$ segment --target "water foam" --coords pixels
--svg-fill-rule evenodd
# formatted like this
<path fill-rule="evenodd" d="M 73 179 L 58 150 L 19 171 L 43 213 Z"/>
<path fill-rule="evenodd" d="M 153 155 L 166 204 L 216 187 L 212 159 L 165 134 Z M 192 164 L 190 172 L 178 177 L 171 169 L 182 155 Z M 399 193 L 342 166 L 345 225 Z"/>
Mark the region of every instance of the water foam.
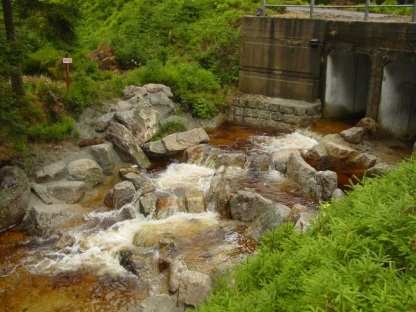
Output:
<path fill-rule="evenodd" d="M 312 148 L 319 143 L 317 140 L 311 137 L 297 131 L 292 133 L 285 135 L 277 137 L 271 137 L 267 136 L 255 137 L 254 142 L 258 148 L 268 153 L 272 153 L 277 152 L 289 150 L 307 150 Z"/>
<path fill-rule="evenodd" d="M 206 192 L 208 191 L 211 183 L 212 178 L 215 174 L 215 170 L 210 168 L 193 164 L 180 163 L 178 164 L 173 164 L 169 165 L 167 169 L 163 172 L 155 179 L 155 183 L 158 188 L 163 191 L 172 191 L 179 188 L 190 189 L 197 189 Z"/>

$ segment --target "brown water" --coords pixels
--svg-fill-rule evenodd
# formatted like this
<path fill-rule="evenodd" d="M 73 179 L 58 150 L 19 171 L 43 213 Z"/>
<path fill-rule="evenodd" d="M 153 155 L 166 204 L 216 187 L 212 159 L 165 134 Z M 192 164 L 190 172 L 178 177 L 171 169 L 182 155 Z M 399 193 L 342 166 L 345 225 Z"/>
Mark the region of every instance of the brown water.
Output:
<path fill-rule="evenodd" d="M 16 229 L 0 234 L 0 311 L 11 312 L 94 311 L 133 311 L 140 301 L 149 295 L 149 286 L 133 276 L 119 276 L 108 274 L 96 274 L 92 271 L 79 270 L 49 275 L 30 273 L 25 266 L 26 259 L 44 249 L 52 248 L 52 243 L 39 241 Z M 184 220 L 175 224 L 167 222 L 160 225 L 156 224 L 141 227 L 142 238 L 148 245 L 156 244 L 163 237 L 176 237 L 180 251 L 191 268 L 202 271 L 211 272 L 226 264 L 230 265 L 239 261 L 246 255 L 253 253 L 256 248 L 256 243 L 243 235 L 246 226 L 232 221 L 220 220 L 218 224 L 202 226 L 200 221 Z M 250 188 L 271 199 L 291 207 L 298 203 L 313 208 L 317 203 L 303 197 L 299 188 L 296 184 L 285 179 L 266 179 L 263 174 L 255 172 L 247 177 L 234 181 L 243 188 Z M 226 124 L 210 132 L 210 144 L 225 150 L 248 151 L 253 148 L 253 136 L 278 136 L 284 133 L 268 129 L 257 129 Z M 367 149 L 389 163 L 395 163 L 410 154 L 409 146 L 393 140 L 368 142 Z M 94 210 L 103 211 L 107 210 L 102 204 L 107 191 L 120 179 L 116 176 L 110 178 L 91 195 L 83 200 L 82 204 L 85 214 Z M 352 123 L 321 120 L 315 123 L 310 130 L 321 135 L 339 132 L 351 127 Z M 345 172 L 339 169 L 339 177 L 341 185 L 348 184 L 353 175 L 360 176 L 361 172 Z M 168 164 L 164 159 L 154 165 L 152 171 L 159 172 L 165 169 Z M 79 222 L 71 226 L 79 226 L 84 222 L 81 217 Z M 231 236 L 234 240 L 224 244 Z M 110 234 L 104 232 L 103 237 Z"/>

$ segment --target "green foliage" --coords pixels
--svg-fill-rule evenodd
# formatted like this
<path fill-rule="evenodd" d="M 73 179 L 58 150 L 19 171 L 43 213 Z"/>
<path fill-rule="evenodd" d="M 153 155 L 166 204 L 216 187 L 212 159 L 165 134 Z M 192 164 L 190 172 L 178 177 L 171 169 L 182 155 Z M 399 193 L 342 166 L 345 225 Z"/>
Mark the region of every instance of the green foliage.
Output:
<path fill-rule="evenodd" d="M 33 140 L 50 141 L 57 141 L 65 139 L 72 136 L 75 126 L 75 122 L 72 118 L 68 117 L 63 117 L 62 120 L 52 124 L 46 123 L 42 124 L 38 124 L 28 129 L 28 134 L 29 138 Z"/>
<path fill-rule="evenodd" d="M 152 139 L 152 141 L 158 140 L 163 138 L 171 134 L 178 132 L 182 132 L 187 130 L 186 126 L 181 122 L 178 120 L 176 121 L 170 121 L 163 124 L 160 128 L 158 132 Z"/>
<path fill-rule="evenodd" d="M 253 311 L 414 311 L 416 306 L 416 159 L 413 159 L 381 178 L 373 179 L 366 179 L 362 185 L 358 185 L 342 200 L 323 205 L 319 216 L 310 230 L 305 234 L 297 233 L 290 224 L 281 227 L 265 236 L 258 255 L 251 258 L 228 276 L 230 282 L 222 281 L 206 304 L 198 308 L 199 312 L 222 311 L 236 312 Z"/>
<path fill-rule="evenodd" d="M 51 76 L 55 76 L 57 64 L 61 65 L 60 62 L 64 54 L 60 51 L 50 46 L 46 46 L 28 55 L 27 56 L 24 62 L 23 68 L 25 73 L 30 74 L 47 74 Z"/>

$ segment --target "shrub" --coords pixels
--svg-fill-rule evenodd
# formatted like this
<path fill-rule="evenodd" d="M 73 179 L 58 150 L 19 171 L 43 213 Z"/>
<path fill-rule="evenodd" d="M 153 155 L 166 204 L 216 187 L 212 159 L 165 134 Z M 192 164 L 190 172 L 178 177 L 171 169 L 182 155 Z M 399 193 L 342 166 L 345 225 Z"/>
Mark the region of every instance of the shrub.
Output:
<path fill-rule="evenodd" d="M 48 123 L 36 125 L 28 129 L 28 135 L 31 140 L 52 141 L 57 141 L 65 139 L 72 136 L 75 126 L 75 121 L 70 117 L 63 117 L 61 120 L 53 124 L 48 124 Z"/>
<path fill-rule="evenodd" d="M 24 72 L 31 75 L 35 74 L 39 75 L 40 74 L 47 74 L 51 76 L 55 76 L 57 70 L 58 64 L 60 64 L 61 59 L 64 54 L 60 51 L 50 46 L 46 46 L 28 55 L 25 60 L 24 67 Z"/>
<path fill-rule="evenodd" d="M 171 134 L 178 132 L 182 132 L 187 130 L 186 126 L 181 122 L 179 120 L 177 121 L 171 121 L 167 122 L 161 126 L 158 132 L 152 139 L 152 141 L 158 140 L 163 138 Z"/>

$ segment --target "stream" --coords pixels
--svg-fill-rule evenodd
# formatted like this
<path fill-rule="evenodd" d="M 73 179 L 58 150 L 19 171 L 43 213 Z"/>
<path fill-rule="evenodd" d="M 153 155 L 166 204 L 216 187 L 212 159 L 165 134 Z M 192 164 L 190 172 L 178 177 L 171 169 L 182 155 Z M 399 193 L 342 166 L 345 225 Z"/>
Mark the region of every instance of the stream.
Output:
<path fill-rule="evenodd" d="M 168 285 L 169 273 L 161 255 L 174 242 L 175 255 L 179 255 L 189 269 L 215 277 L 223 273 L 254 253 L 258 242 L 247 234 L 248 223 L 222 217 L 208 201 L 205 212 L 188 213 L 178 209 L 165 218 L 161 218 L 154 211 L 147 216 L 138 213 L 131 218 L 118 220 L 119 211 L 106 208 L 103 203 L 107 193 L 120 179 L 115 176 L 106 178 L 105 182 L 96 189 L 94 195 L 86 198 L 80 203 L 83 209 L 76 220 L 64 225 L 64 235 L 58 239 L 53 237 L 37 238 L 17 229 L 13 229 L 0 234 L 0 310 L 5 312 L 92 311 L 136 311 L 140 302 L 152 295 L 169 293 Z M 297 150 L 308 150 L 315 146 L 324 135 L 341 131 L 351 127 L 351 123 L 319 121 L 310 128 L 282 134 L 269 129 L 257 129 L 226 124 L 210 132 L 209 148 L 219 149 L 223 161 L 229 155 L 242 154 L 250 160 L 250 165 L 230 171 L 229 185 L 237 189 L 250 189 L 263 197 L 291 208 L 302 207 L 307 212 L 315 213 L 319 203 L 304 195 L 300 186 L 270 166 L 269 156 L 275 153 Z M 204 194 L 205 199 L 212 195 L 212 185 L 218 170 L 216 156 L 200 158 L 197 152 L 186 159 L 176 158 L 159 165 L 145 173 L 159 194 L 166 194 L 166 201 L 171 200 L 169 194 L 179 194 L 190 191 Z M 396 142 L 378 139 L 367 143 L 367 149 L 387 163 L 394 164 L 410 154 L 410 149 Z M 352 174 L 337 172 L 340 177 L 339 186 L 346 190 Z M 135 249 L 132 258 L 141 260 L 142 266 L 132 268 L 129 258 L 121 255 Z"/>

